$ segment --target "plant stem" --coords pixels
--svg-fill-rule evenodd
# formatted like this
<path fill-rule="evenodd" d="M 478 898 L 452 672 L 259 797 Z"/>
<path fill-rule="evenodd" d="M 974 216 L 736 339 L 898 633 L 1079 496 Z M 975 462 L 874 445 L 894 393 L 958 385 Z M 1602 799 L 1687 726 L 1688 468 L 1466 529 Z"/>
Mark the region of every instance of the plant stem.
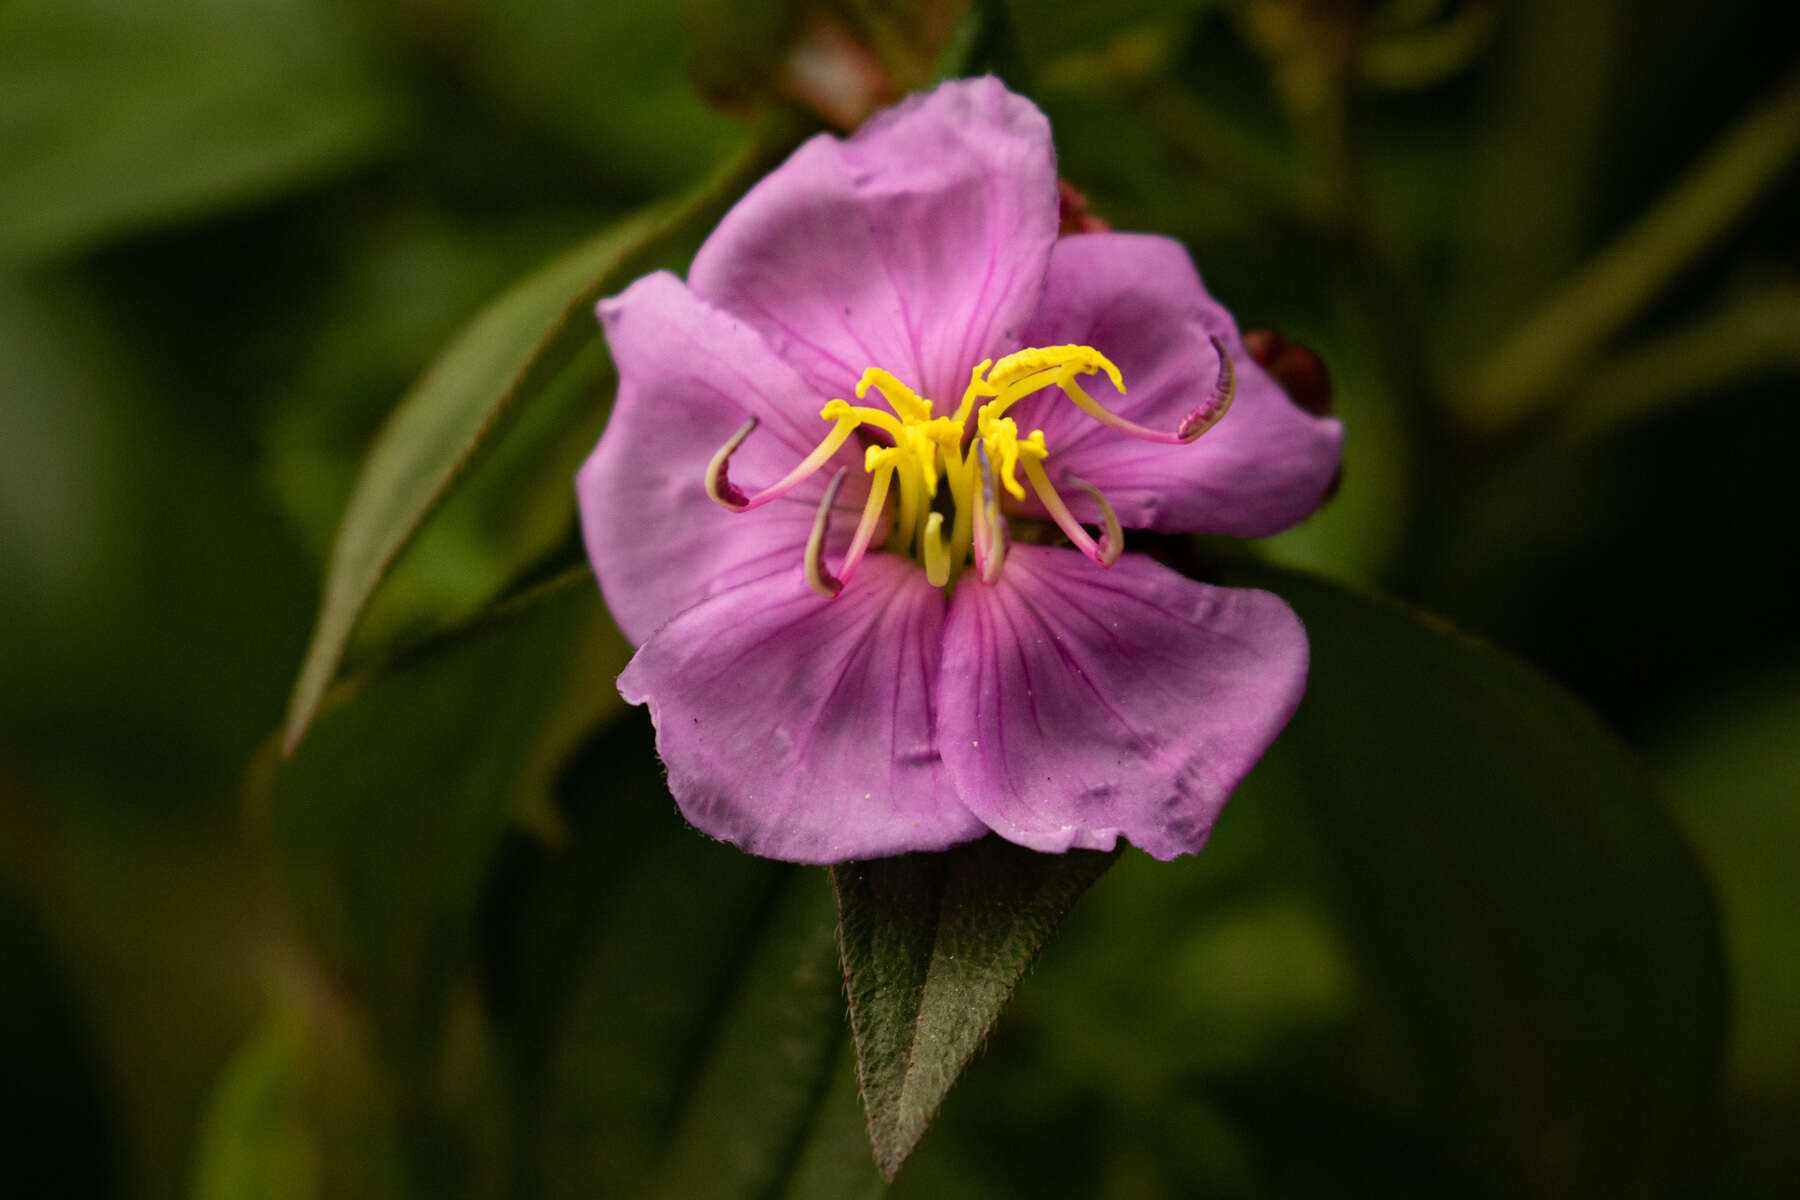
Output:
<path fill-rule="evenodd" d="M 1672 279 L 1727 231 L 1778 179 L 1800 149 L 1800 72 L 1796 72 L 1719 144 L 1710 155 L 1652 209 L 1556 293 L 1474 369 L 1464 418 L 1473 433 L 1492 436 L 1535 417 L 1569 373 L 1657 297 Z"/>

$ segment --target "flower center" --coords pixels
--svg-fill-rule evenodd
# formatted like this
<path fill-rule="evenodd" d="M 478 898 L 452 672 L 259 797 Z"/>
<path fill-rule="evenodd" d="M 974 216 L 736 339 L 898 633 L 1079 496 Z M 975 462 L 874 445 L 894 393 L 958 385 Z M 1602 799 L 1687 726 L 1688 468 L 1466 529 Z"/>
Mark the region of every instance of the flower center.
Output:
<path fill-rule="evenodd" d="M 971 561 L 983 583 L 997 581 L 1008 547 L 1008 530 L 1000 508 L 1000 489 L 1022 503 L 1027 493 L 1017 474 L 1022 470 L 1040 504 L 1076 548 L 1102 567 L 1114 564 L 1123 550 L 1122 529 L 1112 507 L 1095 487 L 1065 472 L 1062 481 L 1091 495 L 1103 515 L 1103 531 L 1096 539 L 1075 519 L 1043 467 L 1049 453 L 1041 428 L 1024 437 L 1007 411 L 1022 399 L 1054 386 L 1086 414 L 1120 433 L 1162 444 L 1192 442 L 1226 414 L 1235 393 L 1235 375 L 1225 346 L 1212 338 L 1221 369 L 1213 391 L 1170 432 L 1145 427 L 1116 414 L 1093 399 L 1076 379 L 1102 371 L 1122 395 L 1126 391 L 1119 369 L 1095 348 L 1077 345 L 1029 348 L 976 366 L 953 416 L 933 416 L 933 404 L 886 370 L 869 367 L 856 385 L 856 399 L 865 400 L 872 388 L 886 401 L 888 409 L 833 398 L 819 414 L 833 426 L 814 450 L 785 477 L 749 496 L 728 480 L 729 460 L 758 424 L 753 417 L 724 444 L 710 462 L 704 479 L 709 497 L 732 512 L 746 512 L 779 497 L 822 468 L 851 436 L 865 426 L 887 441 L 866 446 L 863 467 L 872 476 L 868 497 L 851 544 L 834 575 L 824 564 L 824 544 L 835 499 L 847 470 L 840 468 L 827 485 L 805 553 L 806 578 L 814 591 L 831 598 L 841 590 L 874 541 L 894 498 L 886 548 L 921 561 L 933 586 L 951 586 Z"/>

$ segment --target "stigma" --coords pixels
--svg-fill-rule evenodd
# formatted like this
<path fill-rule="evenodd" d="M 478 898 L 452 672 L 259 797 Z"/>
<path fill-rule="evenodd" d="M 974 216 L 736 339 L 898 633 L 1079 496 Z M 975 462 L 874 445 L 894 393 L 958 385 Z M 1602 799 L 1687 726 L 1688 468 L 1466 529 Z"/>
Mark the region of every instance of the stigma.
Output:
<path fill-rule="evenodd" d="M 1028 490 L 1072 545 L 1100 567 L 1111 567 L 1123 551 L 1122 529 L 1113 507 L 1095 486 L 1065 472 L 1057 473 L 1042 429 L 1023 434 L 1008 411 L 1025 398 L 1054 387 L 1087 416 L 1124 436 L 1170 445 L 1189 444 L 1225 417 L 1235 394 L 1235 373 L 1226 347 L 1214 337 L 1219 373 L 1214 385 L 1171 431 L 1140 425 L 1103 406 L 1078 382 L 1082 376 L 1103 374 L 1121 395 L 1127 390 L 1119 368 L 1098 350 L 1082 345 L 1035 347 L 977 364 L 954 412 L 937 416 L 933 403 L 884 368 L 867 368 L 855 388 L 856 403 L 834 398 L 818 414 L 832 426 L 816 447 L 787 474 L 751 493 L 729 479 L 730 459 L 757 428 L 754 417 L 732 434 L 707 464 L 704 483 L 708 497 L 731 513 L 746 513 L 784 495 L 828 465 L 853 436 L 863 437 L 863 469 L 870 478 L 867 497 L 849 546 L 835 569 L 825 563 L 825 543 L 838 493 L 848 469 L 840 466 L 824 491 L 804 554 L 804 576 L 815 593 L 835 598 L 885 529 L 884 549 L 917 559 L 933 586 L 950 587 L 970 568 L 985 585 L 999 581 L 1010 540 L 1004 505 L 1026 503 Z M 1088 494 L 1102 515 L 1097 536 L 1075 519 L 1056 484 Z M 868 403 L 872 391 L 885 406 Z"/>

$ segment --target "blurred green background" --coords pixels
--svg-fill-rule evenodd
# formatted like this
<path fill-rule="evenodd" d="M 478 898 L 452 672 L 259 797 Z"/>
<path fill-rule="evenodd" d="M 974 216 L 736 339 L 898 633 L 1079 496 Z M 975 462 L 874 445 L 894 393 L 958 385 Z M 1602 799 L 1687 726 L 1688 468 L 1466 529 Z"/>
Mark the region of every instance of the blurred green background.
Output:
<path fill-rule="evenodd" d="M 624 651 L 579 588 L 384 671 L 324 715 L 303 758 L 270 785 L 271 746 L 314 619 L 334 531 L 372 436 L 447 340 L 505 286 L 625 214 L 693 185 L 746 144 L 759 113 L 797 107 L 825 125 L 875 92 L 993 69 L 1051 114 L 1064 173 L 1115 226 L 1177 235 L 1244 326 L 1273 326 L 1322 354 L 1348 431 L 1343 488 L 1326 511 L 1267 547 L 1269 559 L 1395 595 L 1513 652 L 1571 691 L 1644 760 L 1714 890 L 1729 994 L 1721 1043 L 1698 1004 L 1691 1110 L 1671 1101 L 1654 1169 L 1621 1148 L 1616 1194 L 1800 1194 L 1800 551 L 1792 458 L 1800 439 L 1800 70 L 1784 4 L 1751 0 L 947 0 L 742 4 L 705 0 L 0 0 L 0 1190 L 18 1196 L 851 1195 L 874 1187 L 847 1077 L 823 882 L 706 844 L 675 821 L 639 716 L 620 714 L 608 682 Z M 1524 1078 L 1450 1106 L 1393 964 L 1365 954 L 1357 911 L 1273 759 L 1232 806 L 1205 856 L 1166 867 L 1130 853 L 1073 914 L 895 1188 L 906 1195 L 1571 1194 L 1596 1176 L 1531 1168 L 1517 1109 L 1542 1100 Z M 410 547 L 351 640 L 349 664 L 363 668 L 576 561 L 570 480 L 611 395 L 603 351 L 593 338 Z M 793 986 L 811 1125 L 765 1163 L 716 1162 L 741 1116 L 729 1054 L 761 969 Z M 392 734 L 386 775 L 342 776 L 372 724 Z M 1536 1146 L 1551 1164 L 1615 1151 Z M 1497 968 L 1485 1004 L 1513 1003 Z"/>

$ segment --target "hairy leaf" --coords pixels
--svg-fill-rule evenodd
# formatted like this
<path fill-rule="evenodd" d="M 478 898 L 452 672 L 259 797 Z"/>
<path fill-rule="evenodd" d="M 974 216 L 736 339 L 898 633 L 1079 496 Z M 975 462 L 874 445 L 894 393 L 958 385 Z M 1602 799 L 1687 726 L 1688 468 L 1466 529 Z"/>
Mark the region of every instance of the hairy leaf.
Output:
<path fill-rule="evenodd" d="M 871 1142 L 881 1173 L 891 1180 L 931 1122 L 948 1091 L 993 1026 L 1014 989 L 1066 912 L 1113 861 L 1117 854 L 1077 850 L 1064 855 L 1043 855 L 991 837 L 943 853 L 909 855 L 830 868 L 839 908 L 841 953 Z"/>

